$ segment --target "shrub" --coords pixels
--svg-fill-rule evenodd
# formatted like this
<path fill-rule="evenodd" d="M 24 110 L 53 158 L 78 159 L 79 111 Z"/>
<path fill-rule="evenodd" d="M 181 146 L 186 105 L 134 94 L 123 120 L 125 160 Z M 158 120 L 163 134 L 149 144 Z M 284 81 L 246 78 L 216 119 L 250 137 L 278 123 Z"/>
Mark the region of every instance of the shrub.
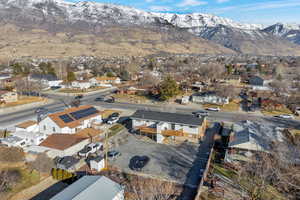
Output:
<path fill-rule="evenodd" d="M 5 162 L 19 162 L 24 161 L 24 153 L 22 149 L 21 148 L 13 147 L 7 148 L 9 147 L 0 147 L 0 161 Z"/>

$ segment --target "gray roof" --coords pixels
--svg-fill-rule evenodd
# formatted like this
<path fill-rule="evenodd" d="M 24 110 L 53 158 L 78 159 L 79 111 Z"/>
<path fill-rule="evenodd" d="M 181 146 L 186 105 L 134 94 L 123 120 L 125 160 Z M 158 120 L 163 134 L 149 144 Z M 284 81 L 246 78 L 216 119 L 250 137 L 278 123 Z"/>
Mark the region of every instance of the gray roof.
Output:
<path fill-rule="evenodd" d="M 84 176 L 59 193 L 50 199 L 51 200 L 106 200 L 113 200 L 115 196 L 123 190 L 122 186 L 121 186 L 115 182 L 104 176 Z"/>
<path fill-rule="evenodd" d="M 69 169 L 70 168 L 79 162 L 79 159 L 74 158 L 76 157 L 70 156 L 66 156 L 62 158 L 58 161 L 57 165 L 59 166 L 63 166 L 65 169 Z"/>
<path fill-rule="evenodd" d="M 32 74 L 30 75 L 31 79 L 41 80 L 54 81 L 58 80 L 58 79 L 55 75 L 49 74 Z"/>
<path fill-rule="evenodd" d="M 139 119 L 150 120 L 160 122 L 168 122 L 178 124 L 190 125 L 197 126 L 202 125 L 204 119 L 203 117 L 199 118 L 193 115 L 186 114 L 172 113 L 164 112 L 150 111 L 142 110 L 138 110 L 130 117 L 133 119 Z"/>

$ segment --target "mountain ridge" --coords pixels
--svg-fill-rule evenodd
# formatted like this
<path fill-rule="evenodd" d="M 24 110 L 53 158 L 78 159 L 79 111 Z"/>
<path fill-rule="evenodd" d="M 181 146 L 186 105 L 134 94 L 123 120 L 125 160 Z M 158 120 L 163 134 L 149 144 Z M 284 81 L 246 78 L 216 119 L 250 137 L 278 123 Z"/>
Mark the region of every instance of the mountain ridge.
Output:
<path fill-rule="evenodd" d="M 151 28 L 154 32 L 160 32 L 163 34 L 181 34 L 179 40 L 188 37 L 190 42 L 191 36 L 187 34 L 182 34 L 182 30 L 200 38 L 211 41 L 233 50 L 238 53 L 243 53 L 269 55 L 300 55 L 300 46 L 296 45 L 297 41 L 272 32 L 269 27 L 253 24 L 245 24 L 233 21 L 233 20 L 208 14 L 195 13 L 191 14 L 181 14 L 149 12 L 121 5 L 91 2 L 86 1 L 74 3 L 61 0 L 0 0 L 0 22 L 5 23 L 12 23 L 24 28 L 33 28 L 37 29 L 42 28 L 54 33 L 63 32 L 71 32 L 71 34 L 83 33 L 94 34 L 100 34 L 108 27 L 117 25 L 126 29 L 129 27 Z M 196 39 L 195 42 L 202 42 L 204 45 L 215 46 L 205 41 Z M 221 52 L 227 52 L 224 48 Z"/>

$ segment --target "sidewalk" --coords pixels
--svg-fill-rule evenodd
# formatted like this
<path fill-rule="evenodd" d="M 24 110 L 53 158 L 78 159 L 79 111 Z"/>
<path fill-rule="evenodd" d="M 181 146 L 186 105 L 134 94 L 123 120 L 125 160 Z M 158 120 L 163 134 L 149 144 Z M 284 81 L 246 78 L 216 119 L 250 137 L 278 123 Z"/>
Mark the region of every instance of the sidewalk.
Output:
<path fill-rule="evenodd" d="M 51 91 L 43 92 L 43 94 L 55 95 L 60 96 L 78 96 L 76 95 L 81 94 L 86 96 L 93 95 L 99 93 L 107 92 L 110 91 L 115 90 L 118 88 L 116 87 L 113 87 L 109 88 L 101 89 L 89 92 L 83 92 L 69 93 L 65 93 L 57 91 Z"/>
<path fill-rule="evenodd" d="M 11 107 L 4 108 L 0 108 L 0 114 L 5 114 L 17 112 L 26 110 L 31 108 L 40 107 L 38 106 L 43 106 L 54 103 L 54 100 L 50 99 L 48 99 L 44 101 L 30 103 L 22 105 L 15 106 Z"/>
<path fill-rule="evenodd" d="M 37 195 L 38 194 L 45 190 L 51 186 L 57 183 L 58 181 L 53 179 L 51 176 L 43 180 L 39 183 L 38 184 L 24 190 L 23 190 L 12 197 L 11 196 L 10 200 L 27 200 L 31 199 Z"/>

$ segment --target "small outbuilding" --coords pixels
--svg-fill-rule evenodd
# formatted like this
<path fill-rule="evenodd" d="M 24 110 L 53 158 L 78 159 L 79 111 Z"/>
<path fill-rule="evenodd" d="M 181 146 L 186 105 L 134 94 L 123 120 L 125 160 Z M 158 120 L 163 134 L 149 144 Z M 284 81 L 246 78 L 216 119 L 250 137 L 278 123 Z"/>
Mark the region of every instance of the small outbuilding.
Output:
<path fill-rule="evenodd" d="M 98 172 L 104 169 L 105 167 L 105 159 L 101 156 L 97 156 L 97 157 L 91 160 L 90 163 L 90 169 L 93 170 L 98 171 Z"/>

